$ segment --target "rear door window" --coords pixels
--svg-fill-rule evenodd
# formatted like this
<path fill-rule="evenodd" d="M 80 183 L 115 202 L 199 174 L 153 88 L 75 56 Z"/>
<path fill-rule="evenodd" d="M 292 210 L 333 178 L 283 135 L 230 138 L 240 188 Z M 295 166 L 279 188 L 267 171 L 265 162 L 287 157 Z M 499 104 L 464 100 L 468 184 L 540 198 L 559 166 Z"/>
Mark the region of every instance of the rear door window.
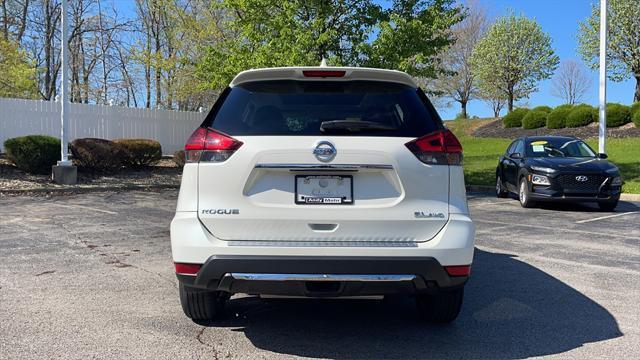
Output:
<path fill-rule="evenodd" d="M 242 84 L 230 89 L 205 119 L 204 125 L 234 136 L 248 135 L 299 136 L 329 135 L 418 137 L 442 128 L 441 120 L 421 90 L 401 84 L 372 81 L 345 81 L 341 82 L 313 81 L 264 81 Z"/>

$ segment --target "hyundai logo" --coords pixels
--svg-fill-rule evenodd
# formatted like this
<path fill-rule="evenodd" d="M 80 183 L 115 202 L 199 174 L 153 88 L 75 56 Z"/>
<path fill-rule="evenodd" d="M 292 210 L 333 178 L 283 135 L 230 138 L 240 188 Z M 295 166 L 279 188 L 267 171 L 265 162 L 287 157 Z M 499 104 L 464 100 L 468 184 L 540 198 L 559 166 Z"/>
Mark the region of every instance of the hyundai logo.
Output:
<path fill-rule="evenodd" d="M 585 182 L 589 179 L 588 178 L 587 176 L 580 175 L 582 176 L 576 176 L 576 178 L 575 179 L 580 182 Z"/>
<path fill-rule="evenodd" d="M 329 162 L 335 158 L 337 151 L 333 144 L 327 141 L 320 141 L 316 146 L 313 151 L 313 153 L 318 160 L 322 162 Z"/>

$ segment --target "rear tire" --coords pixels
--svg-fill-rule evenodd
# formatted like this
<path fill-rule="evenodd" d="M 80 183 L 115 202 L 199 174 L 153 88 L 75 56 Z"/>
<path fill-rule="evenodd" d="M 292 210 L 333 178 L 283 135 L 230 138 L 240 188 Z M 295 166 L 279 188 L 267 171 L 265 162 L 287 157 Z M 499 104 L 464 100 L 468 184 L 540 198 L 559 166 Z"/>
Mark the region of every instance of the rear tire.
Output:
<path fill-rule="evenodd" d="M 504 187 L 500 175 L 496 175 L 496 196 L 499 198 L 505 198 L 508 196 L 508 192 Z"/>
<path fill-rule="evenodd" d="M 607 201 L 600 201 L 599 200 L 598 205 L 601 211 L 611 212 L 614 211 L 618 204 L 619 199 L 617 197 L 616 199 Z"/>
<path fill-rule="evenodd" d="M 464 288 L 460 288 L 452 291 L 433 294 L 418 294 L 416 300 L 418 309 L 425 320 L 429 322 L 438 323 L 449 323 L 455 320 L 461 311 L 463 300 Z"/>
<path fill-rule="evenodd" d="M 518 193 L 518 198 L 520 203 L 523 208 L 529 208 L 533 206 L 533 202 L 530 199 L 530 195 L 528 186 L 527 181 L 525 177 L 523 177 L 520 181 Z"/>
<path fill-rule="evenodd" d="M 179 292 L 181 304 L 185 315 L 198 324 L 203 324 L 218 319 L 220 316 L 227 298 L 226 294 L 220 291 L 208 291 L 186 286 L 181 283 L 179 285 Z"/>

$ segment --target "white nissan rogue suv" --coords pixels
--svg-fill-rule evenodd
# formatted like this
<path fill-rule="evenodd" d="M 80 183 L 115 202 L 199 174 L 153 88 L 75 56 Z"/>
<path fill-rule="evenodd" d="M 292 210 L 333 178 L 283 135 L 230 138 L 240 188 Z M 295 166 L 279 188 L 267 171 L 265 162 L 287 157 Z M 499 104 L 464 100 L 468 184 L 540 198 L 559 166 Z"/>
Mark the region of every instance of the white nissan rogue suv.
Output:
<path fill-rule="evenodd" d="M 462 147 L 454 135 L 446 129 L 431 103 L 409 75 L 402 72 L 377 69 L 342 67 L 288 67 L 251 70 L 238 74 L 219 98 L 202 124 L 189 138 L 185 147 L 186 160 L 175 216 L 171 224 L 171 242 L 181 301 L 185 314 L 196 322 L 210 321 L 219 316 L 225 301 L 234 293 L 325 298 L 406 294 L 414 296 L 424 319 L 435 322 L 450 322 L 456 318 L 462 305 L 463 287 L 468 279 L 474 251 L 474 226 L 468 213 L 462 166 Z"/>

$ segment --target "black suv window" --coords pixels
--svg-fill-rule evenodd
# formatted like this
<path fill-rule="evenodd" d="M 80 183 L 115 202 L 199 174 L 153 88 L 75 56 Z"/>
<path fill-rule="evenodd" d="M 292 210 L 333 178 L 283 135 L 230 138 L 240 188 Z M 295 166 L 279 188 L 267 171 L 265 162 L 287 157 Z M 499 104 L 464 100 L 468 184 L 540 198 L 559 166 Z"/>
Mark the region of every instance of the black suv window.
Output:
<path fill-rule="evenodd" d="M 442 122 L 435 110 L 422 91 L 402 84 L 374 81 L 345 81 L 341 82 L 311 81 L 263 81 L 243 84 L 225 91 L 202 124 L 231 135 L 281 135 L 285 136 L 328 135 L 418 137 L 442 128 Z"/>

